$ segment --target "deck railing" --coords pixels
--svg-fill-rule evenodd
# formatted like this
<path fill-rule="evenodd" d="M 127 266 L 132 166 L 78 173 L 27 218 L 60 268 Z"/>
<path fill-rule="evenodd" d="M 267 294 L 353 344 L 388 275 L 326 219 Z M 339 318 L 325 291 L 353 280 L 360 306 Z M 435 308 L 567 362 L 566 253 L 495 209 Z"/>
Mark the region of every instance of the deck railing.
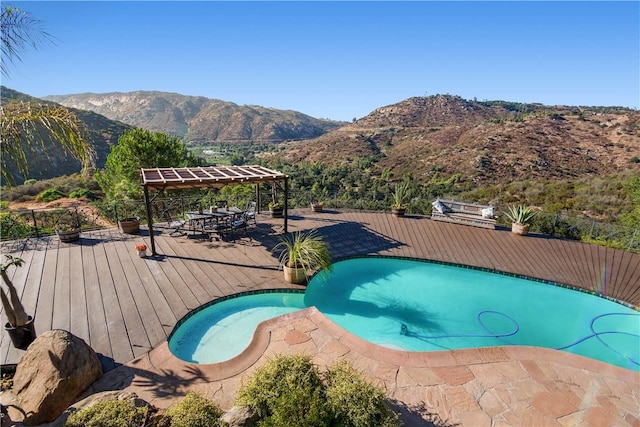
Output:
<path fill-rule="evenodd" d="M 113 203 L 95 202 L 89 206 L 80 204 L 50 209 L 23 209 L 0 212 L 0 239 L 4 241 L 54 235 L 57 228 L 78 224 L 82 231 L 87 231 L 117 226 L 119 220 L 131 217 L 139 217 L 142 223 L 146 223 L 146 213 L 143 200 Z M 596 221 L 592 219 L 571 217 L 566 214 L 539 212 L 532 226 L 532 230 L 555 237 L 582 241 L 612 247 L 631 252 L 640 253 L 640 227 L 629 227 Z M 160 224 L 168 220 L 184 218 L 185 212 L 192 211 L 222 203 L 232 206 L 244 207 L 248 202 L 255 199 L 255 194 L 246 192 L 228 195 L 181 195 L 155 199 L 152 204 L 155 223 Z M 311 202 L 322 201 L 326 209 L 357 209 L 377 211 L 390 210 L 388 200 L 345 200 L 338 193 L 320 198 L 310 192 L 292 191 L 289 196 L 289 209 L 309 207 Z M 408 213 L 430 215 L 431 204 L 424 201 L 415 201 L 409 206 Z M 260 193 L 260 202 L 259 211 L 269 211 L 268 203 L 272 200 L 272 193 Z M 509 226 L 506 218 L 498 209 L 498 225 Z"/>

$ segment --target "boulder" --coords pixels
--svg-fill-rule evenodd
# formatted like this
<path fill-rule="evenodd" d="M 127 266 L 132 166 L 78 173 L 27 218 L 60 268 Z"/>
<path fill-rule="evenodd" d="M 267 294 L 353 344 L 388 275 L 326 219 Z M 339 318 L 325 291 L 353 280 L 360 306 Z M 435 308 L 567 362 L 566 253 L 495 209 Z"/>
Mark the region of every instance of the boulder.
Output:
<path fill-rule="evenodd" d="M 95 352 L 80 338 L 65 330 L 52 330 L 42 334 L 31 344 L 17 365 L 13 381 L 14 404 L 24 418 L 22 422 L 26 425 L 35 425 L 55 420 L 61 414 L 77 399 L 86 388 L 102 375 L 102 370 L 100 362 Z"/>
<path fill-rule="evenodd" d="M 233 406 L 230 410 L 223 414 L 220 420 L 222 425 L 228 427 L 253 427 L 257 425 L 258 418 L 257 413 L 250 408 L 245 406 Z"/>

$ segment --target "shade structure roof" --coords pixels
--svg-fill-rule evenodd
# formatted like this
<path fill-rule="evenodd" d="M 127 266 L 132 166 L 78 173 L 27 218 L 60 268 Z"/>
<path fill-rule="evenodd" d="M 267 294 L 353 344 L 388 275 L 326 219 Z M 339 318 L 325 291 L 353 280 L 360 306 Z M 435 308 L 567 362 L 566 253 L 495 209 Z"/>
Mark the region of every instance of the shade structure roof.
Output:
<path fill-rule="evenodd" d="M 232 184 L 245 184 L 280 181 L 286 180 L 287 176 L 280 172 L 257 165 L 245 165 L 241 166 L 217 166 L 173 168 L 159 168 L 141 169 L 142 181 L 143 186 L 150 190 L 165 190 L 194 188 L 219 187 Z"/>
<path fill-rule="evenodd" d="M 284 233 L 288 232 L 288 176 L 280 172 L 257 165 L 244 165 L 242 166 L 221 166 L 170 168 L 157 168 L 141 169 L 142 183 L 152 252 L 153 256 L 157 255 L 153 230 L 152 199 L 149 195 L 149 191 L 178 190 L 182 189 L 220 187 L 228 185 L 247 184 L 257 184 L 269 182 L 284 182 Z M 259 194 L 257 190 L 256 195 L 259 203 Z"/>

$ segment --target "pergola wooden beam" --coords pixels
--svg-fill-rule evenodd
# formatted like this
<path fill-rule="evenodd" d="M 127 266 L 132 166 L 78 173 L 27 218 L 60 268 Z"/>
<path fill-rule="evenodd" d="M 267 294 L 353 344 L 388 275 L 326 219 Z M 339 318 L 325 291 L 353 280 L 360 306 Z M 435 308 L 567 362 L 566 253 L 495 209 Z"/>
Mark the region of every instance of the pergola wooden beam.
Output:
<path fill-rule="evenodd" d="M 257 165 L 246 165 L 244 166 L 221 166 L 170 168 L 157 168 L 141 169 L 142 184 L 145 200 L 145 204 L 150 237 L 152 254 L 156 255 L 153 227 L 153 223 L 151 201 L 149 197 L 149 191 L 176 190 L 185 189 L 221 187 L 228 185 L 247 184 L 257 184 L 271 182 L 284 182 L 285 201 L 284 206 L 284 232 L 288 233 L 288 176 L 280 172 Z"/>

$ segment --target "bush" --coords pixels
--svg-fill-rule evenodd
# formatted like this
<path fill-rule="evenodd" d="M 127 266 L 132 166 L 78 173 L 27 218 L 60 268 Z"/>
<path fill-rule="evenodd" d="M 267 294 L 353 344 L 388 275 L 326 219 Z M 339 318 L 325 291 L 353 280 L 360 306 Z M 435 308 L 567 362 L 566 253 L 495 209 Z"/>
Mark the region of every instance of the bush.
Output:
<path fill-rule="evenodd" d="M 195 392 L 189 392 L 182 400 L 168 408 L 163 415 L 162 420 L 158 425 L 170 427 L 212 427 L 220 425 L 219 420 L 222 412 L 216 404 Z"/>
<path fill-rule="evenodd" d="M 44 202 L 48 202 L 52 201 L 57 200 L 64 197 L 64 195 L 56 188 L 50 188 L 41 192 L 36 198 L 36 200 Z"/>
<path fill-rule="evenodd" d="M 130 400 L 118 400 L 114 399 L 97 403 L 89 407 L 80 410 L 70 415 L 65 425 L 72 427 L 79 427 L 83 426 L 90 427 L 140 427 L 146 425 L 148 407 L 136 407 Z"/>
<path fill-rule="evenodd" d="M 248 383 L 240 388 L 235 404 L 251 407 L 259 417 L 258 426 L 299 426 L 382 427 L 399 426 L 400 422 L 397 415 L 388 407 L 383 392 L 363 379 L 361 375 L 346 362 L 339 362 L 326 372 L 323 378 L 309 356 L 303 355 L 289 355 L 277 357 L 258 369 Z"/>
<path fill-rule="evenodd" d="M 82 197 L 86 198 L 90 200 L 94 200 L 95 199 L 95 195 L 94 194 L 91 190 L 87 189 L 79 189 L 73 191 L 69 194 L 69 198 L 82 198 Z"/>
<path fill-rule="evenodd" d="M 334 415 L 336 425 L 347 427 L 392 426 L 400 425 L 398 417 L 386 404 L 386 398 L 381 390 L 365 380 L 360 372 L 356 371 L 347 361 L 342 361 L 335 364 L 326 374 L 327 389 L 326 390 L 327 402 Z"/>
<path fill-rule="evenodd" d="M 245 385 L 241 386 L 236 399 L 236 404 L 247 406 L 253 409 L 260 418 L 260 425 L 277 426 L 325 426 L 330 425 L 330 414 L 327 407 L 324 394 L 324 388 L 318 371 L 308 355 L 289 355 L 275 358 L 257 370 L 251 380 Z"/>

